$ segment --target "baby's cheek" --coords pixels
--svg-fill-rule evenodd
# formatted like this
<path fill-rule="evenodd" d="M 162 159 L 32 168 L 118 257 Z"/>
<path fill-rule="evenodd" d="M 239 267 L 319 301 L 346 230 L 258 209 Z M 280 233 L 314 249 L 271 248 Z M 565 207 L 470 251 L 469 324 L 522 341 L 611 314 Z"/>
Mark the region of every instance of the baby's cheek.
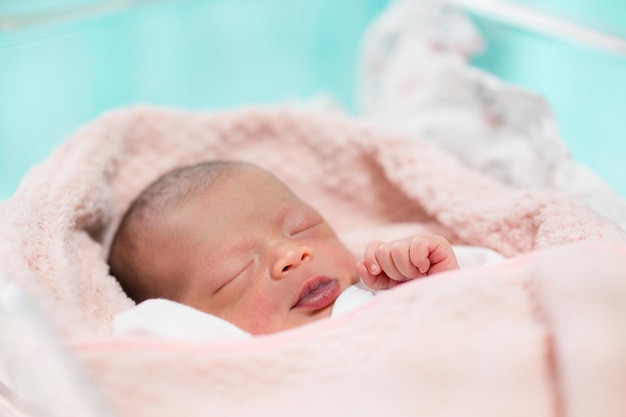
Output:
<path fill-rule="evenodd" d="M 261 309 L 245 314 L 247 313 L 240 311 L 226 317 L 221 317 L 236 325 L 240 328 L 254 335 L 267 334 L 275 332 L 282 329 L 283 325 L 282 325 L 276 321 L 276 317 Z"/>
<path fill-rule="evenodd" d="M 334 261 L 335 269 L 338 273 L 340 277 L 347 276 L 349 281 L 349 285 L 356 283 L 358 281 L 357 264 L 357 259 L 346 249 L 339 250 L 334 254 L 337 254 Z"/>
<path fill-rule="evenodd" d="M 242 294 L 238 294 L 231 297 L 230 302 L 219 311 L 215 315 L 234 324 L 240 328 L 250 333 L 257 334 L 263 333 L 263 330 L 270 324 L 268 320 L 271 315 L 267 306 L 268 302 L 267 295 L 263 294 L 259 294 L 253 297 L 247 291 Z"/>

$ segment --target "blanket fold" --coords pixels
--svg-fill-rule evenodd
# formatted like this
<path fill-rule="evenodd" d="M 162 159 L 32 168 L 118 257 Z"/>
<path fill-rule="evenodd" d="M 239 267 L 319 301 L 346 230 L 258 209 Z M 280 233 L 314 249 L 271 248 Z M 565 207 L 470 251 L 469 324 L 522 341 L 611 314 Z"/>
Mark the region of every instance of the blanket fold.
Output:
<path fill-rule="evenodd" d="M 570 339 L 585 338 L 572 330 L 574 313 L 556 307 L 571 270 L 566 265 L 574 259 L 582 274 L 594 275 L 594 260 L 602 261 L 605 280 L 580 282 L 583 289 L 607 282 L 614 286 L 623 261 L 626 233 L 613 222 L 566 196 L 513 188 L 472 170 L 434 144 L 348 117 L 290 108 L 256 108 L 217 112 L 188 111 L 153 107 L 137 107 L 112 111 L 79 130 L 41 164 L 28 173 L 15 194 L 0 206 L 0 257 L 4 274 L 30 292 L 91 374 L 95 382 L 121 416 L 207 415 L 268 415 L 277 410 L 297 410 L 303 415 L 350 413 L 366 415 L 396 409 L 396 415 L 452 416 L 545 416 L 570 415 L 555 409 L 557 398 L 574 407 L 585 381 L 569 380 L 582 369 L 575 366 L 579 353 Z M 107 270 L 106 253 L 120 218 L 136 194 L 159 175 L 176 166 L 208 159 L 239 159 L 257 163 L 280 177 L 294 192 L 320 210 L 357 256 L 368 240 L 398 237 L 424 230 L 441 233 L 455 243 L 487 247 L 513 259 L 498 265 L 472 268 L 409 284 L 376 299 L 375 303 L 335 318 L 281 334 L 222 344 L 180 343 L 111 337 L 112 317 L 133 305 Z M 595 375 L 593 379 L 613 384 L 603 397 L 616 410 L 625 410 L 616 398 L 621 369 L 611 378 Z M 529 288 L 542 281 L 556 281 L 555 287 L 535 297 Z M 617 246 L 609 251 L 598 250 L 595 241 Z M 613 363 L 621 363 L 624 355 L 612 350 Z M 550 355 L 556 355 L 558 377 L 554 374 Z M 323 401 L 310 403 L 312 388 Z M 596 291 L 600 301 L 611 292 Z M 621 338 L 624 330 L 608 324 Z"/>
<path fill-rule="evenodd" d="M 446 273 L 444 278 L 415 281 L 378 297 L 370 307 L 330 320 L 268 336 L 253 338 L 241 343 L 166 343 L 149 339 L 85 340 L 74 345 L 75 350 L 104 387 L 112 403 L 130 415 L 201 415 L 205 413 L 259 416 L 297 410 L 302 416 L 359 414 L 372 417 L 388 412 L 396 415 L 453 416 L 621 416 L 626 408 L 622 392 L 626 370 L 623 346 L 626 336 L 621 323 L 624 317 L 623 307 L 605 301 L 608 295 L 591 280 L 578 278 L 572 286 L 567 280 L 573 271 L 579 277 L 592 270 L 603 276 L 603 285 L 618 291 L 608 297 L 624 301 L 626 294 L 620 271 L 626 267 L 626 248 L 601 245 L 577 244 L 550 248 L 498 266 Z M 590 313 L 593 318 L 604 315 L 612 317 L 610 321 L 575 321 Z M 588 300 L 579 313 L 569 316 L 581 297 Z"/>

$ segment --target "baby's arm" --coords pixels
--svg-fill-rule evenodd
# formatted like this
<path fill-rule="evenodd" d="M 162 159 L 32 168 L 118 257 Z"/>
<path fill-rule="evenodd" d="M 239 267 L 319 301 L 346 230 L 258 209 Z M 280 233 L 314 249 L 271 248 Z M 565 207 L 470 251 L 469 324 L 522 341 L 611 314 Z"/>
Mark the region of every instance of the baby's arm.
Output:
<path fill-rule="evenodd" d="M 388 289 L 400 284 L 405 281 L 427 276 L 448 270 L 459 268 L 457 260 L 451 245 L 444 237 L 436 235 L 416 235 L 410 237 L 389 242 L 373 241 L 367 247 L 364 254 L 364 258 L 357 263 L 357 270 L 363 281 L 367 286 L 375 290 Z"/>

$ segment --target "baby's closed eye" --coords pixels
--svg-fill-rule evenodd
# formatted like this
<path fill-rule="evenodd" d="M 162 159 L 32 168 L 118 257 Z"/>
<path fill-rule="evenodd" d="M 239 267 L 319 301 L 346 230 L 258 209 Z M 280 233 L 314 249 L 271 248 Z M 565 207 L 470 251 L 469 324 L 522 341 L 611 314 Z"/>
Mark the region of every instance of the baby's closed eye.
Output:
<path fill-rule="evenodd" d="M 295 237 L 305 237 L 320 226 L 325 224 L 324 220 L 316 211 L 307 211 L 291 217 L 287 217 L 283 226 L 283 228 L 288 236 Z"/>
<path fill-rule="evenodd" d="M 324 223 L 320 220 L 316 221 L 312 221 L 307 223 L 304 223 L 295 228 L 291 233 L 290 231 L 290 236 L 295 237 L 307 237 L 311 236 L 316 235 L 318 231 Z"/>
<path fill-rule="evenodd" d="M 253 268 L 254 264 L 254 260 L 252 259 L 247 262 L 248 263 L 239 264 L 240 266 L 232 268 L 232 271 L 227 271 L 223 274 L 219 274 L 224 278 L 217 279 L 217 286 L 213 293 L 216 294 L 222 291 L 227 287 L 238 282 L 239 281 L 244 279 L 247 275 Z"/>

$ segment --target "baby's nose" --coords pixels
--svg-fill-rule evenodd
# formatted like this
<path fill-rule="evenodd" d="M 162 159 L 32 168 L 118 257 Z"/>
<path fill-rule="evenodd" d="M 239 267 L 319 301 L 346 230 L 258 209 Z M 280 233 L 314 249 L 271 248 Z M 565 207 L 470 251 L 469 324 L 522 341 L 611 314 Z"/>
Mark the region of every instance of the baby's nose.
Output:
<path fill-rule="evenodd" d="M 275 261 L 272 267 L 271 274 L 274 279 L 280 279 L 286 276 L 288 272 L 297 267 L 312 256 L 312 252 L 311 249 L 305 246 L 288 243 L 279 245 L 276 250 L 277 254 Z"/>

